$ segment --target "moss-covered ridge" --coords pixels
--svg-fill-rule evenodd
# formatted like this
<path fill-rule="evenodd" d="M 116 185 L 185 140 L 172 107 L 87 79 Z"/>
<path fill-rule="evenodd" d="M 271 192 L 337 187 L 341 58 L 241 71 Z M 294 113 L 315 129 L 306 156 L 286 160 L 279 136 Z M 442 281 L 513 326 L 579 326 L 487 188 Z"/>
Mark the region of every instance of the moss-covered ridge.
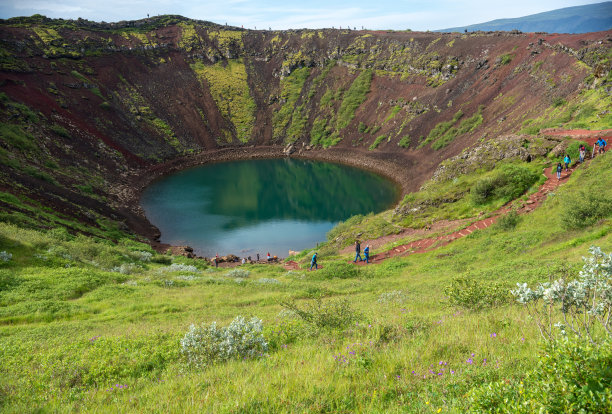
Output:
<path fill-rule="evenodd" d="M 133 175 L 146 168 L 222 148 L 292 145 L 304 157 L 313 149 L 336 147 L 344 154 L 371 153 L 373 159 L 388 161 L 405 171 L 403 187 L 416 189 L 443 160 L 476 143 L 527 128 L 526 132 L 564 123 L 589 128 L 609 128 L 610 118 L 604 112 L 610 105 L 610 47 L 605 33 L 565 36 L 506 33 L 451 34 L 341 30 L 253 31 L 187 19 L 179 16 L 163 16 L 131 22 L 102 23 L 48 19 L 42 16 L 4 20 L 0 24 L 0 85 L 2 113 L 1 184 L 5 192 L 43 202 L 48 194 L 62 194 L 50 204 L 72 217 L 100 216 L 130 223 L 142 214 L 127 202 Z M 108 204 L 110 211 L 98 206 L 88 214 L 81 205 L 93 206 L 97 202 Z M 3 205 L 4 211 L 17 211 L 16 205 Z"/>

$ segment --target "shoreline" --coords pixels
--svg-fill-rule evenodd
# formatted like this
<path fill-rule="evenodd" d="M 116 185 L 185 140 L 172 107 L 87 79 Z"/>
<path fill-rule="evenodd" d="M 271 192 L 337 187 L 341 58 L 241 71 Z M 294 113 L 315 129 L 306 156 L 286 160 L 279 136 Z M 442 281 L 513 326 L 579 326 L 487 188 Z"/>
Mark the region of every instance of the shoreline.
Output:
<path fill-rule="evenodd" d="M 394 183 L 398 190 L 398 196 L 392 208 L 396 206 L 406 194 L 417 189 L 423 183 L 415 177 L 423 177 L 423 174 L 410 174 L 416 167 L 423 172 L 423 167 L 418 165 L 416 159 L 408 154 L 370 152 L 362 149 L 348 148 L 308 149 L 302 147 L 289 154 L 285 152 L 285 147 L 273 146 L 250 146 L 225 148 L 202 152 L 195 155 L 184 156 L 137 170 L 128 185 L 128 191 L 123 191 L 120 197 L 123 205 L 128 208 L 134 217 L 139 223 L 137 233 L 149 240 L 149 244 L 158 252 L 164 252 L 170 249 L 179 254 L 188 254 L 189 250 L 188 246 L 175 246 L 160 242 L 161 233 L 159 229 L 148 220 L 141 206 L 140 201 L 144 189 L 155 181 L 173 173 L 191 168 L 210 164 L 243 160 L 288 158 L 328 162 L 346 165 L 369 171 L 385 177 Z"/>

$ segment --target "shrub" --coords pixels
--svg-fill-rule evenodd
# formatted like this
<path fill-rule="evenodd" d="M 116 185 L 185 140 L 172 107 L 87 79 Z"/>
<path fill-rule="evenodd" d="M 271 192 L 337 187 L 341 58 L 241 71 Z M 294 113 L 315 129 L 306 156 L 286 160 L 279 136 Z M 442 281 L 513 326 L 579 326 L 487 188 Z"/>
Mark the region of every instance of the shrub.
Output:
<path fill-rule="evenodd" d="M 552 341 L 557 339 L 559 334 L 564 337 L 572 333 L 578 338 L 587 339 L 592 342 L 596 341 L 598 332 L 609 337 L 612 336 L 611 326 L 612 304 L 612 253 L 607 254 L 602 252 L 599 247 L 590 247 L 591 257 L 583 258 L 585 262 L 578 278 L 568 282 L 563 277 L 550 283 L 541 283 L 533 290 L 525 284 L 517 283 L 517 288 L 511 291 L 519 303 L 524 304 L 537 325 L 543 338 Z M 558 306 L 564 320 L 555 321 L 558 315 L 553 309 Z M 596 326 L 603 328 L 597 331 Z"/>
<path fill-rule="evenodd" d="M 599 346 L 581 341 L 571 340 L 564 340 L 546 344 L 540 356 L 536 369 L 526 375 L 524 379 L 508 379 L 483 385 L 474 389 L 468 393 L 470 412 L 497 413 L 501 412 L 524 413 L 544 412 L 549 413 L 597 413 L 612 412 L 612 343 L 606 342 Z"/>
<path fill-rule="evenodd" d="M 507 289 L 503 288 L 501 284 L 493 282 L 481 282 L 465 277 L 457 277 L 452 280 L 451 284 L 444 289 L 444 293 L 448 298 L 451 305 L 452 305 L 474 310 L 486 307 L 494 307 L 508 302 L 509 296 Z"/>
<path fill-rule="evenodd" d="M 360 276 L 360 269 L 356 266 L 351 263 L 339 262 L 331 262 L 326 264 L 324 268 L 323 268 L 317 272 L 317 276 L 323 278 L 328 279 L 337 278 L 341 279 L 354 278 Z"/>
<path fill-rule="evenodd" d="M 399 140 L 398 145 L 399 146 L 403 148 L 409 148 L 410 144 L 410 136 L 404 136 Z"/>
<path fill-rule="evenodd" d="M 228 277 L 238 279 L 244 279 L 249 277 L 250 273 L 249 271 L 242 269 L 235 268 L 227 272 L 226 275 Z"/>
<path fill-rule="evenodd" d="M 567 104 L 567 102 L 564 98 L 558 97 L 557 97 L 552 100 L 552 106 L 556 108 L 556 107 L 563 106 Z"/>
<path fill-rule="evenodd" d="M 498 218 L 495 224 L 495 227 L 502 230 L 512 230 L 517 226 L 521 219 L 520 215 L 515 211 L 510 211 L 510 212 Z"/>
<path fill-rule="evenodd" d="M 0 260 L 4 262 L 9 262 L 12 258 L 12 254 L 10 253 L 5 252 L 7 251 L 4 251 L 0 252 Z"/>
<path fill-rule="evenodd" d="M 171 266 L 160 268 L 159 271 L 162 272 L 180 272 L 195 273 L 199 271 L 195 266 L 191 265 L 187 265 L 179 263 L 174 263 L 170 265 Z"/>
<path fill-rule="evenodd" d="M 255 317 L 247 321 L 243 316 L 238 316 L 226 327 L 217 327 L 216 322 L 206 325 L 197 326 L 192 324 L 184 337 L 180 340 L 181 352 L 189 364 L 195 367 L 202 367 L 218 361 L 223 361 L 235 358 L 254 358 L 263 355 L 268 349 L 268 345 L 263 335 L 263 324 L 261 320 Z"/>
<path fill-rule="evenodd" d="M 324 302 L 319 298 L 306 304 L 304 308 L 299 307 L 295 302 L 284 302 L 280 303 L 284 308 L 293 312 L 300 318 L 306 322 L 320 328 L 345 328 L 362 317 L 354 310 L 346 299 L 331 300 Z"/>
<path fill-rule="evenodd" d="M 500 199 L 506 202 L 516 198 L 522 194 L 539 180 L 539 175 L 527 167 L 513 164 L 506 164 L 497 172 L 493 175 L 485 177 L 478 181 L 471 190 L 473 202 L 478 205 L 484 204 L 494 199 Z"/>
<path fill-rule="evenodd" d="M 612 205 L 608 196 L 602 193 L 584 190 L 577 190 L 579 191 L 566 195 L 563 199 L 563 205 L 560 217 L 562 226 L 567 229 L 580 229 L 591 225 L 595 223 L 599 220 L 608 217 L 612 212 Z"/>

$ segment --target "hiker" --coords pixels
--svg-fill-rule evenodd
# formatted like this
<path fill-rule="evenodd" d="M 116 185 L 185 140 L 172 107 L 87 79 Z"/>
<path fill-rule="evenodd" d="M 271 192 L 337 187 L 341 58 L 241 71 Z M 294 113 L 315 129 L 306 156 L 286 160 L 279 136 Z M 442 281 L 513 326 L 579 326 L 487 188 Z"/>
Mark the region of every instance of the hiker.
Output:
<path fill-rule="evenodd" d="M 260 260 L 260 256 L 258 252 L 257 254 L 257 262 L 261 261 Z"/>
<path fill-rule="evenodd" d="M 566 154 L 563 161 L 565 164 L 565 169 L 567 173 L 569 170 L 569 166 L 571 163 L 571 159 L 568 154 Z"/>
<path fill-rule="evenodd" d="M 366 263 L 369 264 L 369 256 L 370 250 L 369 245 L 366 245 L 365 249 L 364 250 L 364 254 Z"/>
<path fill-rule="evenodd" d="M 246 259 L 243 257 L 241 261 L 241 264 L 244 265 L 246 263 Z"/>
<path fill-rule="evenodd" d="M 357 260 L 357 258 L 359 258 L 359 261 L 363 261 L 363 260 L 360 255 L 361 248 L 360 243 L 358 240 L 356 240 L 355 245 L 355 249 L 356 255 L 354 261 L 355 264 Z"/>
<path fill-rule="evenodd" d="M 560 162 L 557 164 L 556 171 L 557 179 L 560 180 L 562 171 L 563 169 L 562 164 Z"/>
<path fill-rule="evenodd" d="M 313 265 L 315 268 L 315 270 L 318 270 L 317 257 L 317 252 L 315 252 L 313 256 L 312 255 L 310 270 L 311 272 Z"/>
<path fill-rule="evenodd" d="M 271 260 L 271 256 L 269 252 L 267 254 L 267 261 L 270 262 Z"/>
<path fill-rule="evenodd" d="M 596 145 L 598 145 L 598 153 L 605 153 L 605 147 L 607 146 L 607 142 L 602 138 L 599 138 L 597 142 L 596 141 Z"/>
<path fill-rule="evenodd" d="M 586 153 L 586 149 L 584 145 L 581 145 L 579 151 L 579 162 L 582 164 L 585 158 Z"/>
<path fill-rule="evenodd" d="M 218 268 L 218 264 L 219 260 L 218 252 L 214 258 L 215 267 Z"/>

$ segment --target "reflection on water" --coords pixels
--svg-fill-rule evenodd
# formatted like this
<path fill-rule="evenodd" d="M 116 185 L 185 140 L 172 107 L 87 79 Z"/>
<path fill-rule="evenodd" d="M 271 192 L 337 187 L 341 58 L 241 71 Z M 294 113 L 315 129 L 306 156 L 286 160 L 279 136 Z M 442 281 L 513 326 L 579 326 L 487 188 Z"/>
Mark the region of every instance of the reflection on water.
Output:
<path fill-rule="evenodd" d="M 145 190 L 141 202 L 149 220 L 161 230 L 163 243 L 191 245 L 198 254 L 207 255 L 234 253 L 240 255 L 264 254 L 268 252 L 285 257 L 289 249 L 298 250 L 310 247 L 325 239 L 325 233 L 338 222 L 353 215 L 380 211 L 390 206 L 396 200 L 397 190 L 393 184 L 385 179 L 369 172 L 350 167 L 330 163 L 285 159 L 241 161 L 208 165 L 182 171 L 155 182 Z"/>

